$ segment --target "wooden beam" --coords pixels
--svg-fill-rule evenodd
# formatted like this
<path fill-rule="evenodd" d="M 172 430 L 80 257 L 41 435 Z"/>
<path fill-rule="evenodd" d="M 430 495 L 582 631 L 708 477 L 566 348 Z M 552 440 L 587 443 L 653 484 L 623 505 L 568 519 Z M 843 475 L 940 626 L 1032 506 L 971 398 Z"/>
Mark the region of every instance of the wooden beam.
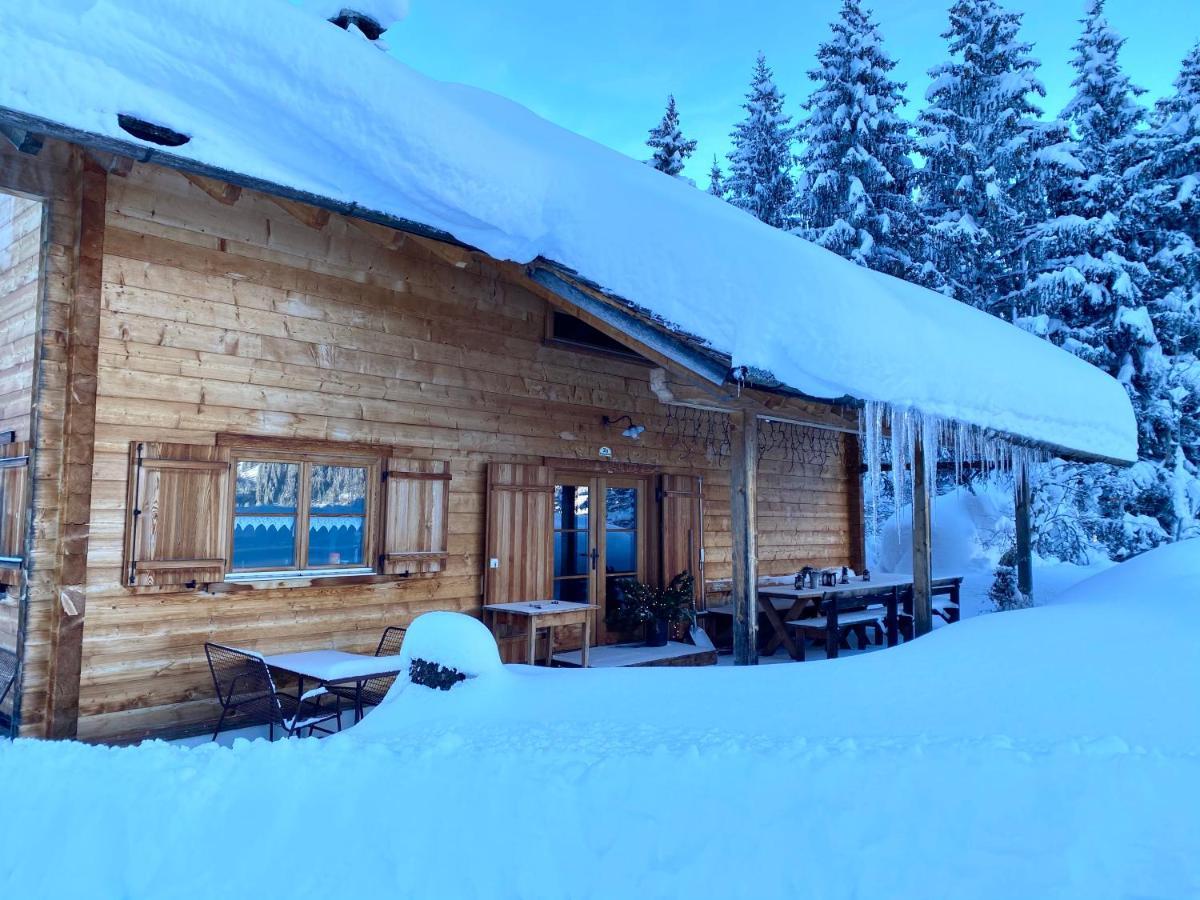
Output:
<path fill-rule="evenodd" d="M 754 665 L 758 663 L 757 643 L 757 418 L 752 414 L 740 410 L 731 414 L 731 482 L 732 584 L 734 657 L 736 665 Z"/>
<path fill-rule="evenodd" d="M 242 191 L 241 187 L 227 182 L 191 173 L 184 172 L 183 174 L 187 181 L 210 197 L 223 205 L 234 205 L 240 198 Z"/>
<path fill-rule="evenodd" d="M 727 413 L 744 409 L 760 418 L 820 429 L 831 430 L 855 436 L 859 434 L 857 409 L 829 404 L 823 404 L 790 397 L 767 395 L 749 389 L 740 391 L 705 383 L 699 378 L 683 381 L 664 368 L 657 368 L 651 371 L 650 386 L 653 393 L 663 404 Z"/>
<path fill-rule="evenodd" d="M 1015 474 L 1015 527 L 1017 574 L 1017 587 L 1026 596 L 1033 597 L 1031 508 L 1031 488 L 1027 471 L 1022 465 Z"/>
<path fill-rule="evenodd" d="M 331 218 L 331 210 L 308 204 L 276 196 L 269 198 L 278 206 L 300 222 L 313 229 L 320 230 L 328 224 Z"/>
<path fill-rule="evenodd" d="M 844 447 L 846 471 L 848 515 L 850 531 L 849 542 L 849 554 L 850 566 L 860 574 L 866 567 L 866 528 L 865 501 L 863 488 L 862 455 L 859 436 L 855 434 L 844 437 Z"/>
<path fill-rule="evenodd" d="M 51 611 L 50 664 L 47 698 L 47 737 L 74 738 L 77 733 L 91 505 L 95 433 L 99 335 L 107 187 L 107 173 L 93 158 L 81 153 L 76 157 L 80 172 L 79 229 L 76 245 L 66 353 L 66 406 L 64 412 L 58 522 L 59 547 L 55 565 L 54 585 L 57 597 Z"/>
<path fill-rule="evenodd" d="M 913 600 L 914 630 L 917 637 L 929 633 L 932 629 L 931 485 L 927 483 L 925 460 L 926 451 L 920 432 L 915 436 L 912 469 L 913 494 L 912 515 Z"/>
<path fill-rule="evenodd" d="M 35 134 L 27 129 L 11 124 L 0 122 L 0 133 L 18 150 L 23 153 L 36 156 L 41 150 L 43 146 L 43 141 L 40 135 Z"/>

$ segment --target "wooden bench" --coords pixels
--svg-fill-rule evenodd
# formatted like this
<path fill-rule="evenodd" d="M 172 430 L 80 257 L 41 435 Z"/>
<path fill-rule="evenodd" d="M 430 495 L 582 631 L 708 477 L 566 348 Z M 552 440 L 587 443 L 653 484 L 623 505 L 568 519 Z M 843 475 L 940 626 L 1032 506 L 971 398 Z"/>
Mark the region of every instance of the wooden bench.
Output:
<path fill-rule="evenodd" d="M 931 587 L 931 599 L 933 612 L 942 618 L 949 624 L 960 620 L 960 601 L 962 576 L 933 579 Z"/>
<path fill-rule="evenodd" d="M 898 643 L 901 624 L 901 605 L 907 610 L 911 608 L 911 591 L 905 588 L 865 587 L 823 594 L 819 605 L 820 617 L 787 621 L 786 625 L 799 632 L 798 650 L 800 660 L 804 659 L 806 638 L 823 633 L 825 637 L 827 658 L 837 658 L 839 649 L 843 645 L 849 650 L 847 639 L 850 632 L 857 632 L 861 645 L 865 640 L 867 627 L 873 625 L 878 633 L 886 633 L 887 646 L 891 647 Z"/>

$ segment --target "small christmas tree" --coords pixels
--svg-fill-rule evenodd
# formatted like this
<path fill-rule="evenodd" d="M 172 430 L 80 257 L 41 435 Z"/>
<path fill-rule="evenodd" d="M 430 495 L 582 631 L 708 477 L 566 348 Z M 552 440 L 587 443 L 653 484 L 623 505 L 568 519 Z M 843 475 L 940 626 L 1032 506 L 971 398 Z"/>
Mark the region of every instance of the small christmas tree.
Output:
<path fill-rule="evenodd" d="M 712 165 L 709 175 L 709 180 L 708 193 L 723 199 L 726 197 L 727 191 L 724 181 L 724 176 L 719 164 L 717 156 L 714 153 Z"/>
<path fill-rule="evenodd" d="M 724 184 L 729 194 L 730 202 L 771 226 L 787 229 L 792 226 L 795 201 L 793 174 L 795 162 L 793 147 L 796 132 L 790 117 L 783 112 L 784 96 L 774 83 L 772 70 L 767 66 L 764 55 L 760 54 L 757 58 L 751 85 L 744 104 L 746 117 L 732 132 L 733 149 L 728 155 L 730 170 Z"/>

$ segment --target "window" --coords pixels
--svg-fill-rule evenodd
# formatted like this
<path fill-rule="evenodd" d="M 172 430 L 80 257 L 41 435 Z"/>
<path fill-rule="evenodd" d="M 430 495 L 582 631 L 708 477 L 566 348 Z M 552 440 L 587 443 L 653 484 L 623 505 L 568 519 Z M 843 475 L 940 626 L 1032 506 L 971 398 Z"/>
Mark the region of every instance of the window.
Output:
<path fill-rule="evenodd" d="M 364 444 L 323 453 L 318 445 L 310 453 L 307 443 L 218 437 L 217 445 L 134 443 L 131 452 L 125 569 L 128 587 L 185 590 L 222 581 L 262 583 L 353 575 L 406 577 L 443 571 L 447 561 L 447 529 L 450 475 L 445 461 L 408 458 L 388 446 L 374 450 Z"/>
<path fill-rule="evenodd" d="M 642 362 L 649 362 L 626 346 L 578 318 L 556 310 L 550 310 L 547 327 L 547 339 L 552 342 L 568 344 L 572 346 L 624 357 Z"/>
<path fill-rule="evenodd" d="M 378 482 L 379 463 L 353 459 L 268 458 L 257 455 L 234 457 L 235 484 L 230 571 L 234 574 L 330 570 L 370 568 L 371 518 L 377 500 L 370 496 L 369 485 Z"/>

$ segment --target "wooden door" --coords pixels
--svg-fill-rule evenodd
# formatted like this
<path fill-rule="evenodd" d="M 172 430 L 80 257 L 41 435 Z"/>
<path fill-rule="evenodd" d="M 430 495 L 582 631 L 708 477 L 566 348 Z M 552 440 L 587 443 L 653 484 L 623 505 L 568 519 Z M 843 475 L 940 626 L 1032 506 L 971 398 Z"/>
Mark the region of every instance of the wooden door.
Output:
<path fill-rule="evenodd" d="M 696 476 L 666 474 L 659 476 L 658 492 L 660 531 L 660 581 L 665 584 L 685 570 L 693 575 L 696 590 L 695 599 L 699 609 L 704 609 L 704 572 L 702 480 Z"/>
<path fill-rule="evenodd" d="M 485 585 L 485 604 L 550 599 L 552 592 L 553 556 L 552 548 L 554 484 L 552 470 L 542 466 L 506 464 L 491 464 L 488 469 L 487 546 Z"/>

